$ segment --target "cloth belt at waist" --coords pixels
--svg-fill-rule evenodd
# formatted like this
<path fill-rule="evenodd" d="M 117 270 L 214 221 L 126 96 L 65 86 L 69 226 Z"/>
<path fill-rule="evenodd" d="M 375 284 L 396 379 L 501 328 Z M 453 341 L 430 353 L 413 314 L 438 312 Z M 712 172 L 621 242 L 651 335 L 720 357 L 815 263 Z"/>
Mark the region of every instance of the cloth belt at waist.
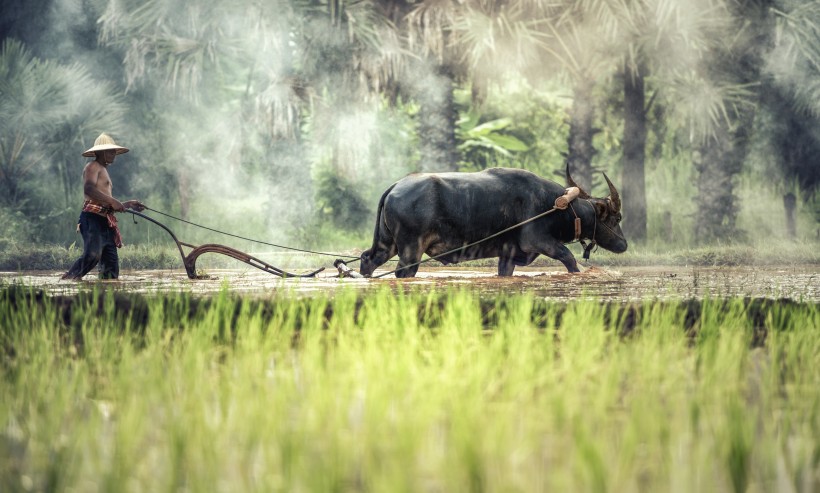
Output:
<path fill-rule="evenodd" d="M 85 199 L 82 210 L 84 212 L 91 212 L 100 215 L 105 216 L 107 219 L 109 227 L 113 229 L 115 234 L 114 241 L 117 248 L 121 248 L 123 244 L 122 238 L 113 209 L 109 207 L 97 204 Z"/>

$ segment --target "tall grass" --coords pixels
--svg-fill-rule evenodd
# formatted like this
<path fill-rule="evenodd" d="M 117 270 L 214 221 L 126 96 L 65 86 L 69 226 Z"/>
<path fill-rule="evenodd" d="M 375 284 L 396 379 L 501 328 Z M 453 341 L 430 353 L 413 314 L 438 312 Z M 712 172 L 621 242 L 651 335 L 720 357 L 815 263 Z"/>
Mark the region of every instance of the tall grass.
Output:
<path fill-rule="evenodd" d="M 607 307 L 592 299 L 561 306 L 521 294 L 484 302 L 470 291 L 394 292 L 386 289 L 364 298 L 349 290 L 330 298 L 273 297 L 264 301 L 236 298 L 224 291 L 206 302 L 183 294 L 151 299 L 98 293 L 71 301 L 38 298 L 34 292 L 4 291 L 0 312 L 0 490 L 170 491 L 816 491 L 820 486 L 820 312 L 816 304 L 773 303 L 753 312 L 745 301 L 703 301 L 694 310 L 684 302 Z"/>

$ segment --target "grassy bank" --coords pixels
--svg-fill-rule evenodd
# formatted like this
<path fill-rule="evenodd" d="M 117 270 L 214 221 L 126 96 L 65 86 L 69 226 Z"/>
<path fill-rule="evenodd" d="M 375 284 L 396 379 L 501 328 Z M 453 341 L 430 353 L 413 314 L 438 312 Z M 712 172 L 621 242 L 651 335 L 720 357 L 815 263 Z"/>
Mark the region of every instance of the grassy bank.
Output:
<path fill-rule="evenodd" d="M 394 293 L 385 289 L 363 299 L 347 290 L 332 298 L 245 300 L 225 293 L 203 300 L 184 295 L 145 298 L 133 295 L 88 293 L 75 298 L 48 298 L 24 289 L 5 289 L 0 307 L 0 490 L 163 491 L 478 491 L 812 491 L 820 487 L 820 332 L 820 311 L 816 304 L 731 300 L 606 306 L 593 300 L 558 305 L 524 295 L 482 301 L 468 291 Z"/>

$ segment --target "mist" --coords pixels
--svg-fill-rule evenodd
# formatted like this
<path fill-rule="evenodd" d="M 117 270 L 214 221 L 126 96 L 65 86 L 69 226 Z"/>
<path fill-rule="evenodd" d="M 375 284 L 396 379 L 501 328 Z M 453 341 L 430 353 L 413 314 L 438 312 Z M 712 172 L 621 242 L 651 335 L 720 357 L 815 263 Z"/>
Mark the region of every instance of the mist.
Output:
<path fill-rule="evenodd" d="M 777 236 L 784 211 L 760 208 L 755 196 L 768 195 L 775 204 L 786 191 L 800 195 L 800 231 L 808 238 L 818 229 L 818 136 L 810 131 L 800 140 L 801 156 L 779 156 L 792 134 L 779 132 L 780 141 L 765 145 L 786 116 L 811 124 L 818 119 L 817 40 L 801 38 L 795 23 L 820 22 L 820 9 L 799 3 L 770 2 L 758 12 L 744 13 L 726 2 L 647 1 L 631 7 L 603 1 L 599 10 L 585 11 L 572 3 L 512 2 L 505 7 L 480 1 L 445 5 L 433 2 L 333 2 L 310 7 L 286 1 L 250 2 L 159 0 L 46 0 L 38 2 L 12 2 L 3 6 L 3 40 L 19 40 L 35 60 L 58 67 L 54 105 L 26 127 L 37 133 L 32 170 L 16 179 L 29 185 L 23 211 L 45 208 L 69 230 L 82 200 L 80 154 L 104 131 L 132 151 L 118 158 L 111 170 L 117 199 L 137 198 L 157 209 L 203 225 L 262 240 L 308 247 L 340 241 L 340 248 L 367 248 L 380 192 L 407 173 L 482 169 L 487 166 L 521 166 L 563 183 L 564 160 L 582 163 L 574 174 L 596 194 L 606 193 L 598 171 L 605 171 L 620 187 L 625 173 L 622 81 L 644 66 L 646 127 L 645 185 L 625 188 L 645 195 L 646 219 L 642 241 L 667 241 L 690 245 L 718 239 L 725 230 L 747 239 L 752 228 Z M 719 163 L 705 163 L 727 191 L 710 215 L 702 214 L 705 172 L 692 156 L 714 156 Z M 469 116 L 479 123 L 509 119 L 482 147 L 469 147 Z M 593 117 L 586 130 L 575 117 L 581 83 Z M 179 225 L 189 242 L 221 242 L 212 233 Z M 590 156 L 572 156 L 576 137 L 586 131 Z M 55 171 L 62 177 L 59 195 L 40 181 Z M 148 241 L 144 228 L 133 229 L 131 242 Z M 68 232 L 49 238 L 60 242 L 73 241 Z M 10 141 L 14 128 L 4 124 L 4 141 Z M 514 137 L 521 144 L 513 150 L 503 148 Z M 715 231 L 697 224 L 717 222 Z M 39 17 L 20 15 L 39 8 Z M 772 90 L 783 96 L 773 105 Z"/>

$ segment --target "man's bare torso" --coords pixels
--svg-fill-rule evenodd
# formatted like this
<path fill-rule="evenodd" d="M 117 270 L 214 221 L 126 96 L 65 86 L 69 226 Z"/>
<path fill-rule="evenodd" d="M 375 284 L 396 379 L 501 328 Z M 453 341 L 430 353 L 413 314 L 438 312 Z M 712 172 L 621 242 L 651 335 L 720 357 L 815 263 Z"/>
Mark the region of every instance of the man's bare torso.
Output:
<path fill-rule="evenodd" d="M 112 198 L 112 193 L 113 185 L 106 167 L 95 160 L 90 162 L 85 166 L 83 174 L 84 180 L 84 195 L 85 199 L 101 205 L 110 206 L 108 198 Z"/>

